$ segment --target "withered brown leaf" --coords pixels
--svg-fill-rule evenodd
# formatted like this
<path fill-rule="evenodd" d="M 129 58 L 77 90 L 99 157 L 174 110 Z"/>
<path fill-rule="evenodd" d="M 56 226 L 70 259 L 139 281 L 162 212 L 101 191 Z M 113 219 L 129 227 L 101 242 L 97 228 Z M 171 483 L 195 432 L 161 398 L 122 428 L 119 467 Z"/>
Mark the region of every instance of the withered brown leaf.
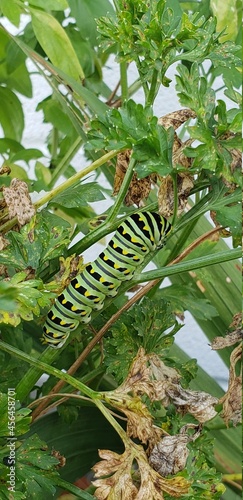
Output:
<path fill-rule="evenodd" d="M 28 187 L 26 183 L 19 179 L 13 178 L 9 187 L 3 187 L 3 195 L 7 204 L 9 212 L 9 217 L 10 219 L 16 216 L 20 225 L 24 225 L 25 223 L 29 222 L 31 218 L 35 213 L 35 209 L 33 205 L 28 191 Z"/>
<path fill-rule="evenodd" d="M 171 125 L 175 130 L 178 128 L 189 119 L 191 118 L 195 118 L 196 117 L 196 113 L 190 109 L 189 108 L 186 108 L 179 110 L 169 113 L 162 117 L 158 118 L 158 123 L 168 129 Z"/>
<path fill-rule="evenodd" d="M 172 177 L 169 175 L 161 180 L 161 183 L 159 188 L 158 197 L 159 213 L 165 217 L 169 217 L 172 215 L 174 207 L 174 187 Z M 194 185 L 193 177 L 188 173 L 178 173 L 177 176 L 177 185 L 178 207 L 178 213 L 182 212 L 186 206 L 188 197 Z"/>
<path fill-rule="evenodd" d="M 187 444 L 192 441 L 193 441 L 199 436 L 200 432 L 197 426 L 190 424 L 182 427 L 179 434 L 173 436 L 169 435 L 164 437 L 158 442 L 154 446 L 149 457 L 149 462 L 152 467 L 160 474 L 165 477 L 170 474 L 175 474 L 184 469 L 186 465 L 186 463 L 189 453 L 189 449 L 187 448 Z M 187 434 L 187 428 L 194 428 L 196 432 L 192 435 Z"/>
<path fill-rule="evenodd" d="M 112 499 L 116 500 L 127 499 L 136 499 L 137 489 L 133 482 L 132 477 L 133 456 L 130 452 L 130 449 L 126 449 L 122 456 L 109 450 L 99 450 L 99 455 L 102 459 L 102 461 L 97 463 L 93 468 L 95 474 L 95 478 L 100 478 L 102 479 L 96 479 L 92 482 L 96 488 L 95 495 L 98 500 Z M 110 476 L 103 478 L 101 476 Z"/>
<path fill-rule="evenodd" d="M 205 422 L 211 419 L 217 415 L 217 413 L 213 407 L 218 403 L 218 399 L 214 397 L 207 393 L 198 391 L 193 391 L 188 389 L 184 389 L 178 384 L 172 384 L 166 390 L 167 394 L 171 399 L 174 404 L 177 408 L 180 411 L 184 414 L 189 413 L 192 415 L 201 423 Z"/>
<path fill-rule="evenodd" d="M 227 426 L 230 420 L 234 426 L 242 422 L 242 376 L 236 376 L 236 364 L 241 363 L 242 353 L 242 344 L 241 344 L 235 348 L 231 354 L 230 359 L 230 365 L 229 382 L 228 389 L 225 395 L 220 399 L 220 403 L 223 403 L 223 409 L 222 416 Z"/>
<path fill-rule="evenodd" d="M 100 450 L 99 455 L 103 460 L 93 467 L 96 479 L 93 483 L 96 488 L 95 495 L 98 500 L 145 500 L 163 500 L 163 492 L 166 492 L 173 496 L 178 498 L 189 491 L 190 483 L 182 477 L 177 477 L 170 479 L 163 478 L 149 465 L 147 457 L 142 447 L 131 442 L 127 446 L 124 453 L 120 455 L 108 450 Z"/>
<path fill-rule="evenodd" d="M 236 331 L 228 333 L 225 337 L 215 337 L 211 343 L 211 347 L 213 350 L 217 350 L 234 345 L 234 344 L 239 342 L 242 341 L 242 330 L 236 330 Z"/>
<path fill-rule="evenodd" d="M 135 205 L 139 206 L 141 201 L 147 199 L 151 190 L 151 182 L 154 177 L 150 175 L 145 177 L 139 180 L 135 171 L 133 176 L 126 195 L 125 200 L 125 205 L 128 206 L 135 204 Z M 127 150 L 118 154 L 117 159 L 116 170 L 114 182 L 114 186 L 113 195 L 117 195 L 119 191 L 123 181 L 130 160 L 131 154 L 131 150 Z"/>

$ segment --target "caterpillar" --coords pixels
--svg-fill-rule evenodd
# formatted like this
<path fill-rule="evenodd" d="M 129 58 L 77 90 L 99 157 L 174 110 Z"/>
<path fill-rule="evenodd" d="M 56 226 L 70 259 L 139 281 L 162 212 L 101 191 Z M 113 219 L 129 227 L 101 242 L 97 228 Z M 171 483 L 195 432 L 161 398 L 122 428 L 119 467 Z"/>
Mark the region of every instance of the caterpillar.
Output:
<path fill-rule="evenodd" d="M 162 247 L 166 234 L 171 230 L 171 225 L 166 219 L 154 212 L 145 212 L 139 213 L 135 212 L 119 225 L 114 235 L 103 252 L 102 251 L 94 262 L 87 265 L 83 272 L 74 278 L 63 292 L 57 297 L 55 302 L 48 314 L 43 329 L 43 342 L 58 349 L 63 346 L 71 331 L 75 330 L 80 323 L 90 323 L 92 311 L 103 309 L 105 297 L 113 297 L 118 293 L 118 289 L 123 281 L 130 280 L 133 276 L 138 266 L 143 263 L 145 257 L 149 252 Z"/>

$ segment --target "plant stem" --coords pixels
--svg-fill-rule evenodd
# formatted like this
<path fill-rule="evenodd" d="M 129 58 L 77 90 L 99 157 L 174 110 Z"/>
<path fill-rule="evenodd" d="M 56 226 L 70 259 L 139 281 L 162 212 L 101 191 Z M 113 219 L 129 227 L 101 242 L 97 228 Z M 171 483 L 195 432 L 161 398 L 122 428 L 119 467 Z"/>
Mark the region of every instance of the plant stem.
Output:
<path fill-rule="evenodd" d="M 106 222 L 110 222 L 114 220 L 119 212 L 121 206 L 125 197 L 131 181 L 134 171 L 134 167 L 137 161 L 132 158 L 131 159 L 128 167 L 119 192 L 117 196 L 116 200 L 113 206 L 112 210 L 111 210 Z"/>
<path fill-rule="evenodd" d="M 56 157 L 57 157 L 58 144 L 58 140 L 59 136 L 58 129 L 55 127 L 53 127 L 52 132 L 52 136 L 51 153 L 51 157 L 53 162 L 54 162 Z"/>
<path fill-rule="evenodd" d="M 107 420 L 108 420 L 124 442 L 128 440 L 126 433 L 110 413 L 110 412 L 100 400 L 101 394 L 92 390 L 81 382 L 68 374 L 52 366 L 42 362 L 39 360 L 0 340 L 0 348 L 4 351 L 23 361 L 36 366 L 44 372 L 49 374 L 59 379 L 64 381 L 84 394 L 92 400 L 94 404 L 98 407 Z"/>
<path fill-rule="evenodd" d="M 173 214 L 173 218 L 171 223 L 172 227 L 174 226 L 176 218 L 177 218 L 178 202 L 178 198 L 177 173 L 173 172 L 172 171 L 171 178 L 172 176 L 173 188 L 174 201 Z"/>
<path fill-rule="evenodd" d="M 100 400 L 96 399 L 95 403 L 101 412 L 109 422 L 116 431 L 121 438 L 124 443 L 124 444 L 128 442 L 130 440 L 129 439 L 126 433 L 123 428 L 122 428 L 111 414 L 109 410 L 106 407 Z"/>
<path fill-rule="evenodd" d="M 64 191 L 73 185 L 79 180 L 84 177 L 89 173 L 95 170 L 108 161 L 118 154 L 119 151 L 113 150 L 96 160 L 88 166 L 79 172 L 78 172 L 58 186 L 50 191 L 39 200 L 34 205 L 36 209 L 49 202 L 56 196 Z"/>
<path fill-rule="evenodd" d="M 120 77 L 121 93 L 121 97 L 122 105 L 128 98 L 128 90 L 127 71 L 127 63 L 123 62 L 121 62 L 120 65 Z"/>
<path fill-rule="evenodd" d="M 93 245 L 97 241 L 116 228 L 113 222 L 116 218 L 128 189 L 133 175 L 135 160 L 131 159 L 123 181 L 122 185 L 118 194 L 115 202 L 107 218 L 104 223 L 99 226 L 95 232 L 90 233 L 82 239 L 82 243 L 81 247 L 79 242 L 71 247 L 68 251 L 68 255 L 75 253 L 82 253 L 86 249 Z"/>
<path fill-rule="evenodd" d="M 154 102 L 155 98 L 157 94 L 157 88 L 158 70 L 154 69 L 153 72 L 152 79 L 148 96 L 145 105 L 150 106 L 152 106 Z"/>
<path fill-rule="evenodd" d="M 146 281 L 150 281 L 155 279 L 159 279 L 170 276 L 176 274 L 194 270 L 232 260 L 239 259 L 241 256 L 241 249 L 229 250 L 231 251 L 221 252 L 214 255 L 208 255 L 190 260 L 182 263 L 171 266 L 166 267 L 162 269 L 158 269 L 137 275 L 133 278 L 133 285 L 135 285 Z"/>
<path fill-rule="evenodd" d="M 37 367 L 43 372 L 63 380 L 68 384 L 77 389 L 87 396 L 93 400 L 98 397 L 98 393 L 97 393 L 81 382 L 79 380 L 75 379 L 66 373 L 48 364 L 43 362 L 38 359 L 31 356 L 8 344 L 0 340 L 0 347 L 3 351 L 8 353 L 22 361 L 26 362 L 33 366 Z"/>
<path fill-rule="evenodd" d="M 56 167 L 53 173 L 51 182 L 50 183 L 49 187 L 52 188 L 59 177 L 61 176 L 65 169 L 67 167 L 71 160 L 80 148 L 83 142 L 82 138 L 78 136 L 72 145 L 69 149 Z"/>

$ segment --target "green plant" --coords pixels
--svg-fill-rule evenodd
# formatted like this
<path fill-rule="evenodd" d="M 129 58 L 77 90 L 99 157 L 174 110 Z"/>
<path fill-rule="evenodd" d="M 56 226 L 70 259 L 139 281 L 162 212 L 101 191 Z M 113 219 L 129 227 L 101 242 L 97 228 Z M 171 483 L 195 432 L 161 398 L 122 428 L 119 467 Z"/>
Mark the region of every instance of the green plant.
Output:
<path fill-rule="evenodd" d="M 239 363 L 240 347 L 232 347 L 239 343 L 240 279 L 239 266 L 241 230 L 239 222 L 241 193 L 240 182 L 240 65 L 238 40 L 216 31 L 217 21 L 212 17 L 208 2 L 181 4 L 176 0 L 114 0 L 114 9 L 109 1 L 57 0 L 43 1 L 0 0 L 1 13 L 18 27 L 23 12 L 29 20 L 20 34 L 13 37 L 2 25 L 0 29 L 0 92 L 1 100 L 0 121 L 3 131 L 0 148 L 2 158 L 0 315 L 1 327 L 0 354 L 3 368 L 1 376 L 1 442 L 0 491 L 3 498 L 53 498 L 63 488 L 79 498 L 193 498 L 237 499 L 240 493 Z M 80 325 L 60 349 L 45 348 L 40 341 L 45 317 L 55 298 L 83 268 L 82 252 L 110 233 L 135 210 L 134 205 L 161 213 L 171 221 L 173 229 L 163 250 L 149 255 L 145 263 L 153 259 L 156 270 L 136 273 L 131 281 L 122 285 L 116 299 L 107 298 L 103 309 L 93 314 L 91 326 Z M 174 344 L 174 335 L 181 327 L 176 318 L 189 309 L 230 370 L 227 394 Z M 26 58 L 34 63 L 36 70 L 50 85 L 50 96 L 38 104 L 51 128 L 48 145 L 49 157 L 44 159 L 41 150 L 23 148 L 24 115 L 19 95 L 32 96 L 32 86 Z M 158 119 L 155 100 L 161 88 L 171 86 L 166 70 L 176 63 L 176 90 L 183 109 Z M 120 84 L 113 90 L 102 79 L 102 68 L 111 53 L 116 54 L 120 70 Z M 98 447 L 102 461 L 94 466 L 98 479 L 84 492 L 72 483 L 96 462 Z M 73 158 L 82 146 L 89 164 L 77 172 L 73 166 Z M 218 74 L 222 78 L 224 94 L 231 101 L 228 107 L 213 88 Z M 135 63 L 139 75 L 132 84 L 127 83 L 130 62 Z M 113 188 L 115 197 L 108 210 L 103 211 L 102 202 L 106 193 L 111 194 Z M 130 299 L 126 300 L 125 291 L 145 282 Z M 143 88 L 144 104 L 137 104 L 134 93 Z M 172 284 L 164 289 L 159 286 L 167 275 Z M 43 373 L 50 376 L 39 388 L 37 383 Z M 101 201 L 96 213 L 89 204 L 94 201 Z M 31 198 L 33 191 L 42 193 L 34 203 Z M 232 237 L 233 248 L 229 248 L 223 240 Z M 101 184 L 99 173 L 106 177 L 106 185 Z M 57 407 L 56 413 L 45 415 L 52 407 Z M 204 214 L 211 215 L 210 223 Z"/>

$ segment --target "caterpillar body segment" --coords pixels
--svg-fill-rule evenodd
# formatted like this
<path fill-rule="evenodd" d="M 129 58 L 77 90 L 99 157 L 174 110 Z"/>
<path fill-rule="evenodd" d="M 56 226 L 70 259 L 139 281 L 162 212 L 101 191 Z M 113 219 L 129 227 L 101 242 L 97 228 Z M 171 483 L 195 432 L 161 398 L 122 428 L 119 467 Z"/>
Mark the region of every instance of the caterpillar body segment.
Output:
<path fill-rule="evenodd" d="M 63 346 L 71 331 L 75 330 L 80 323 L 90 323 L 92 311 L 99 310 L 103 308 L 106 297 L 115 297 L 122 282 L 132 279 L 137 267 L 142 264 L 146 255 L 150 252 L 162 247 L 166 235 L 171 229 L 170 223 L 164 218 L 154 212 L 133 213 L 120 224 L 107 246 L 93 263 L 87 265 L 83 272 L 74 278 L 63 292 L 57 298 L 46 319 L 43 329 L 43 341 L 53 347 L 59 348 Z"/>

